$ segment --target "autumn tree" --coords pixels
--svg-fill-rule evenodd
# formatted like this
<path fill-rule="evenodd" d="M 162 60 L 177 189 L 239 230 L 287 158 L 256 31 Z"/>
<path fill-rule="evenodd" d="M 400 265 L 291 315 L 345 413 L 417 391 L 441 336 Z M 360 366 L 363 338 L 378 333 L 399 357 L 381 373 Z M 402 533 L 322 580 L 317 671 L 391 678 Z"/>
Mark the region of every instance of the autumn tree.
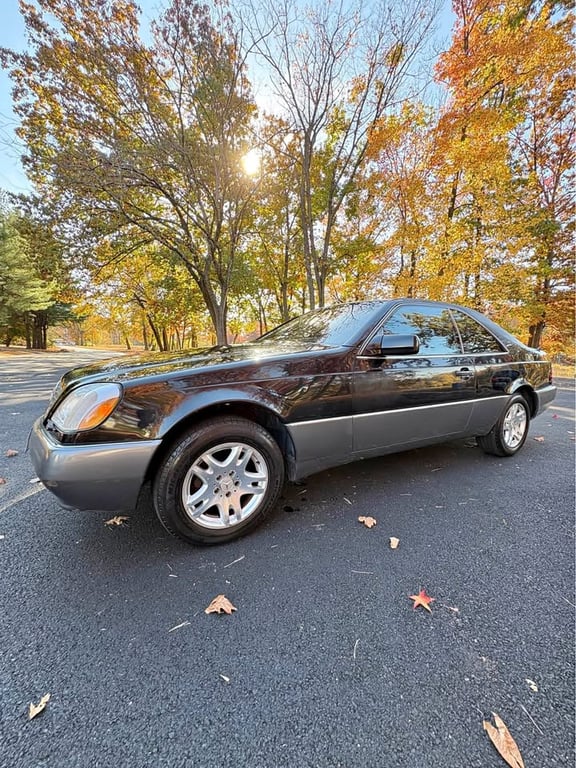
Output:
<path fill-rule="evenodd" d="M 302 257 L 302 240 L 299 215 L 298 174 L 294 158 L 295 137 L 290 132 L 288 123 L 280 117 L 265 114 L 260 121 L 259 132 L 261 169 L 254 183 L 258 184 L 256 209 L 250 238 L 247 245 L 247 265 L 250 270 L 258 313 L 258 320 L 263 332 L 268 326 L 268 321 L 285 321 L 302 307 L 306 285 L 304 279 L 304 263 Z M 275 307 L 271 312 L 268 307 L 268 297 L 272 297 Z"/>
<path fill-rule="evenodd" d="M 20 135 L 27 148 L 24 164 L 33 183 L 55 199 L 61 215 L 76 223 L 75 238 L 82 231 L 105 237 L 127 229 L 137 232 L 143 243 L 157 243 L 183 264 L 198 287 L 210 315 L 219 343 L 225 343 L 228 298 L 254 190 L 241 170 L 240 160 L 250 146 L 249 126 L 255 110 L 232 21 L 219 4 L 212 12 L 204 5 L 175 0 L 152 26 L 150 45 L 140 39 L 138 7 L 130 0 L 41 0 L 31 4 L 22 0 L 21 7 L 29 37 L 29 51 L 21 54 L 5 50 L 2 57 L 14 81 L 15 110 L 21 119 Z"/>
<path fill-rule="evenodd" d="M 92 311 L 107 319 L 110 327 L 119 330 L 127 347 L 131 347 L 130 338 L 142 338 L 146 349 L 156 349 L 162 351 L 196 345 L 202 322 L 206 320 L 202 297 L 183 264 L 156 244 L 142 245 L 131 253 L 129 259 L 117 257 L 117 252 L 126 252 L 127 244 L 104 239 L 97 245 L 91 258 L 90 282 L 86 287 L 86 296 Z M 137 241 L 137 237 L 125 234 L 129 241 Z"/>
<path fill-rule="evenodd" d="M 368 150 L 370 170 L 365 183 L 375 207 L 371 215 L 375 223 L 380 223 L 381 230 L 377 238 L 388 257 L 389 280 L 394 296 L 423 296 L 431 293 L 428 257 L 436 234 L 433 224 L 436 204 L 437 180 L 433 163 L 436 116 L 432 109 L 418 102 L 406 102 L 396 115 L 384 116 L 376 122 L 371 132 Z"/>
<path fill-rule="evenodd" d="M 464 298 L 480 307 L 499 305 L 507 313 L 513 306 L 529 315 L 529 343 L 540 345 L 548 304 L 557 288 L 565 297 L 568 220 L 570 216 L 566 195 L 571 165 L 569 146 L 574 127 L 570 126 L 571 83 L 570 64 L 572 58 L 570 38 L 573 21 L 564 3 L 529 0 L 505 0 L 495 3 L 482 0 L 455 0 L 453 7 L 456 17 L 451 47 L 440 58 L 436 68 L 438 79 L 448 87 L 449 100 L 441 115 L 436 138 L 437 167 L 444 213 L 437 220 L 439 236 L 435 259 L 438 295 L 453 293 L 456 284 Z"/>
<path fill-rule="evenodd" d="M 332 238 L 338 215 L 347 197 L 353 190 L 356 177 L 365 157 L 370 128 L 378 118 L 395 107 L 406 94 L 403 88 L 414 69 L 431 27 L 438 4 L 421 0 L 389 5 L 383 1 L 365 6 L 358 2 L 349 3 L 325 1 L 308 6 L 291 0 L 262 5 L 255 0 L 250 4 L 246 24 L 250 29 L 254 48 L 269 73 L 270 87 L 295 140 L 294 150 L 297 172 L 298 209 L 309 306 L 324 305 L 328 280 L 334 269 Z"/>

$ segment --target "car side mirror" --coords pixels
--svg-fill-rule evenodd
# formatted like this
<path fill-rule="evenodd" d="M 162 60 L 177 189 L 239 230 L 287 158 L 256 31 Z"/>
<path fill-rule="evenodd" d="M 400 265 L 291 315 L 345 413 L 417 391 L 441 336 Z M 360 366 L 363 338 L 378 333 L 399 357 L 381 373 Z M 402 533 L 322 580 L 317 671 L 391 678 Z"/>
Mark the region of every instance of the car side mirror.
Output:
<path fill-rule="evenodd" d="M 390 355 L 413 355 L 418 353 L 420 348 L 420 341 L 418 335 L 402 334 L 382 334 L 374 338 L 365 350 L 364 354 L 376 357 L 384 357 Z"/>

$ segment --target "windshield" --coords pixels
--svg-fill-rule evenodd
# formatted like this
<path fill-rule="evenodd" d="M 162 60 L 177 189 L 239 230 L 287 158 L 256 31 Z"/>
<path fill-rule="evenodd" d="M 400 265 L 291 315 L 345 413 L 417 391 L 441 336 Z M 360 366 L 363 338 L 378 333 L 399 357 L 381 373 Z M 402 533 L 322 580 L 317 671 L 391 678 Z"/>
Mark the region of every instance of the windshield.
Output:
<path fill-rule="evenodd" d="M 344 346 L 355 343 L 363 330 L 371 320 L 375 323 L 383 308 L 383 302 L 361 302 L 363 303 L 344 304 L 309 312 L 285 323 L 260 337 L 256 342 L 270 343 L 277 342 L 303 342 L 317 346 Z"/>

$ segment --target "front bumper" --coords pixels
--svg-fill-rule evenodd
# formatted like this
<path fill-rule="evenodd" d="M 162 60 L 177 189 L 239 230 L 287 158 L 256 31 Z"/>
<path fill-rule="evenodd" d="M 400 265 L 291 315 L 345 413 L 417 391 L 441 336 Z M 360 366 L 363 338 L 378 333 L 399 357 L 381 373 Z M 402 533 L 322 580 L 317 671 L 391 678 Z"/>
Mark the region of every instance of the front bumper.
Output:
<path fill-rule="evenodd" d="M 117 511 L 132 509 L 135 505 L 151 458 L 161 441 L 156 440 L 90 445 L 61 445 L 44 429 L 41 417 L 34 425 L 28 442 L 32 461 L 39 479 L 58 499 L 64 507 L 86 510 Z"/>

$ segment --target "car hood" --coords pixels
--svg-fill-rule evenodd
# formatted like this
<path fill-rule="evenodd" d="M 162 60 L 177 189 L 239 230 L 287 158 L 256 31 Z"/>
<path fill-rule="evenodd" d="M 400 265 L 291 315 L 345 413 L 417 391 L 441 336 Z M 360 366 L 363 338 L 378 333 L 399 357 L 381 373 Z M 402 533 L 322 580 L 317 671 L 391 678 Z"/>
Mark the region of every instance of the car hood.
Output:
<path fill-rule="evenodd" d="M 87 383 L 97 381 L 128 381 L 145 377 L 159 377 L 183 374 L 200 374 L 222 369 L 237 368 L 241 370 L 263 363 L 273 363 L 280 360 L 299 358 L 304 355 L 334 348 L 321 347 L 304 342 L 292 342 L 282 344 L 261 342 L 221 347 L 215 347 L 174 352 L 123 356 L 75 368 L 65 374 L 61 383 L 63 388 L 80 381 Z M 276 369 L 276 376 L 286 375 L 285 367 L 267 365 L 266 378 L 273 376 Z"/>

